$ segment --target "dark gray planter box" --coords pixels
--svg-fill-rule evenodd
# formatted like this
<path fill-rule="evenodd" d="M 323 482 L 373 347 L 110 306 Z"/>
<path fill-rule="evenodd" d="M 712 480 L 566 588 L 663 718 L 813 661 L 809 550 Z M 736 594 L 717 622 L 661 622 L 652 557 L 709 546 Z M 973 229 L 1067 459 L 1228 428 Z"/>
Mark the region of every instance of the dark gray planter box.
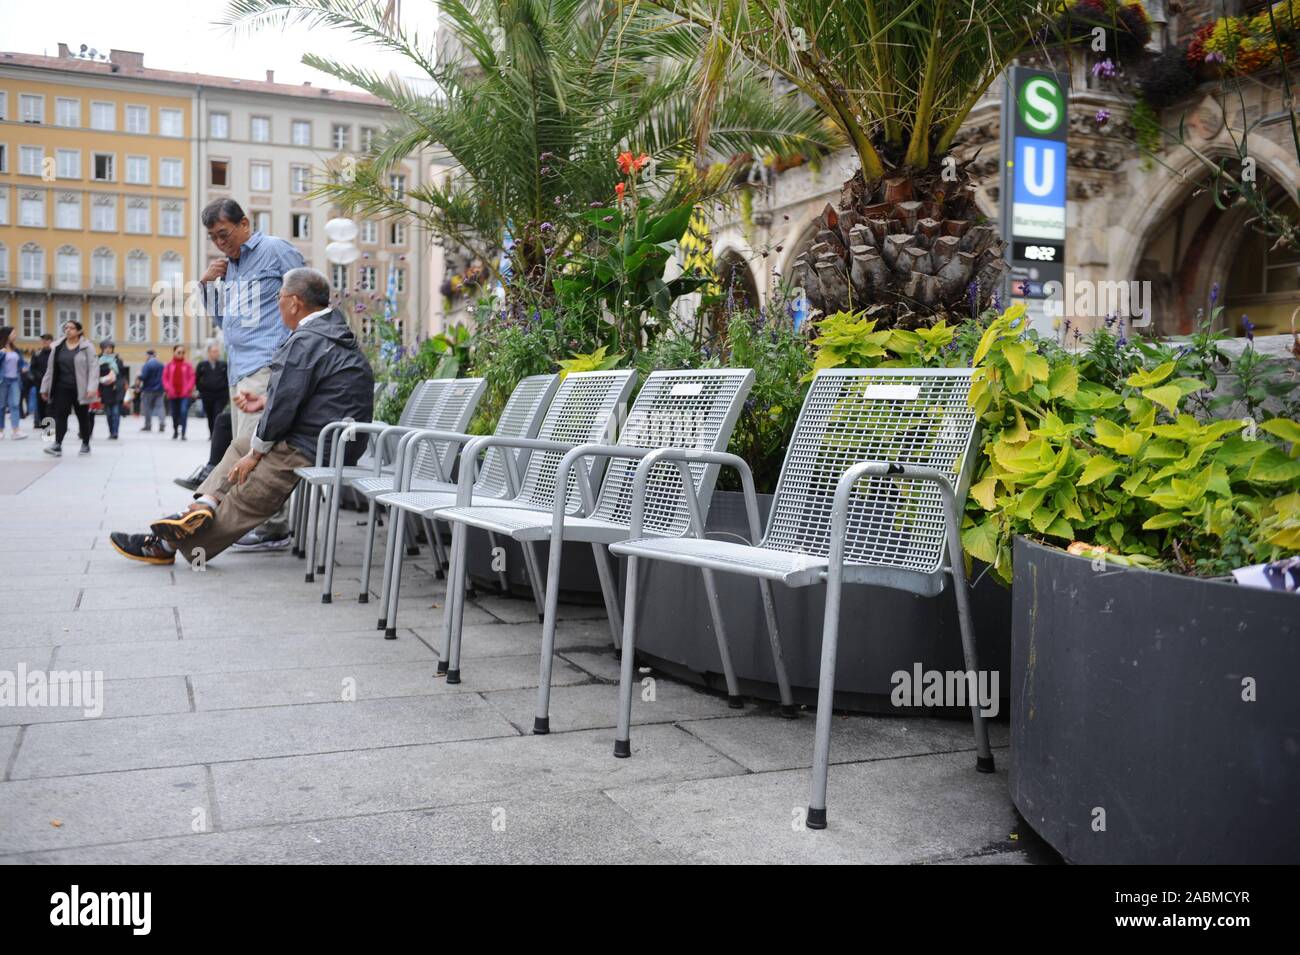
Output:
<path fill-rule="evenodd" d="M 1300 669 L 1300 596 L 1136 569 L 1093 570 L 1091 561 L 1020 539 L 1015 547 L 1010 786 L 1012 800 L 1031 826 L 1068 861 L 1079 863 L 1296 863 L 1300 858 L 1300 699 L 1294 684 Z M 1243 702 L 1243 679 L 1256 680 L 1256 702 Z M 1097 810 L 1105 810 L 1105 831 L 1093 831 Z"/>
<path fill-rule="evenodd" d="M 894 714 L 906 712 L 890 704 L 891 676 L 897 670 L 911 671 L 918 661 L 927 670 L 965 670 L 952 587 L 934 599 L 880 587 L 846 584 L 843 594 L 836 686 L 836 707 Z M 643 561 L 636 652 L 650 664 L 676 677 L 723 690 L 721 662 L 699 570 L 663 562 Z M 777 701 L 778 695 L 758 585 L 755 580 L 720 572 L 716 578 L 734 664 L 743 694 Z M 796 589 L 773 586 L 787 669 L 796 703 L 815 703 L 819 670 L 825 589 L 822 585 Z M 1007 699 L 1011 594 L 986 574 L 973 588 L 972 604 L 981 669 L 999 671 L 999 695 Z M 737 535 L 749 540 L 742 493 L 715 492 L 706 525 L 709 536 Z M 759 495 L 760 522 L 765 522 L 772 495 Z M 929 715 L 949 715 L 969 719 L 969 711 L 929 710 Z M 625 564 L 620 562 L 620 595 L 625 585 Z"/>
<path fill-rule="evenodd" d="M 560 598 L 562 602 L 582 604 L 603 604 L 591 544 L 570 542 L 565 544 L 561 572 Z M 492 569 L 491 548 L 487 532 L 478 528 L 469 528 L 467 573 L 472 584 L 487 593 L 497 592 L 500 586 L 499 577 Z M 532 591 L 529 584 L 521 545 L 507 538 L 498 536 L 495 543 L 505 549 L 506 573 L 510 595 L 533 601 Z M 541 572 L 545 576 L 549 552 L 547 543 L 539 542 L 536 547 Z M 449 549 L 450 538 L 444 523 L 441 527 Z"/>

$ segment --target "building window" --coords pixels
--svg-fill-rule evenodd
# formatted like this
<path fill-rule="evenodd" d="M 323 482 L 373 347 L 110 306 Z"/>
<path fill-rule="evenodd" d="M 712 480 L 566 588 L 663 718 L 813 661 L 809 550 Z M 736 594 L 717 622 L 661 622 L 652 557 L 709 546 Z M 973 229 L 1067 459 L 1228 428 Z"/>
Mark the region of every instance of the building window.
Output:
<path fill-rule="evenodd" d="M 45 286 L 45 261 L 43 249 L 34 243 L 27 243 L 20 251 L 20 285 L 25 288 L 40 288 Z"/>
<path fill-rule="evenodd" d="M 126 131 L 130 133 L 143 134 L 149 133 L 149 112 L 148 107 L 141 105 L 127 105 L 125 109 Z"/>
<path fill-rule="evenodd" d="M 21 319 L 21 334 L 23 338 L 32 339 L 37 339 L 45 332 L 44 319 L 44 308 L 39 306 L 23 306 L 20 311 Z"/>
<path fill-rule="evenodd" d="M 405 246 L 407 242 L 407 227 L 405 223 L 397 222 L 393 222 L 390 228 L 390 244 L 400 246 Z"/>
<path fill-rule="evenodd" d="M 148 200 L 142 199 L 130 199 L 127 204 L 126 223 L 126 232 L 132 234 L 148 234 L 150 230 L 150 213 Z"/>
<path fill-rule="evenodd" d="M 372 150 L 376 135 L 376 131 L 374 127 L 360 127 L 360 146 L 362 150 L 368 152 Z"/>
<path fill-rule="evenodd" d="M 148 317 L 146 313 L 138 312 L 128 312 L 127 317 L 127 329 L 126 338 L 128 342 L 138 343 L 147 341 Z"/>
<path fill-rule="evenodd" d="M 160 339 L 163 344 L 179 344 L 181 340 L 180 331 L 180 317 L 175 315 L 164 315 L 160 317 Z"/>
<path fill-rule="evenodd" d="M 109 310 L 97 310 L 92 311 L 91 328 L 92 338 L 97 342 L 113 338 L 114 330 L 114 313 Z"/>
<path fill-rule="evenodd" d="M 181 256 L 174 252 L 163 253 L 160 262 L 160 282 L 173 287 L 180 287 L 183 280 L 183 269 Z"/>
<path fill-rule="evenodd" d="M 56 310 L 58 329 L 61 334 L 63 326 L 68 322 L 74 321 L 80 324 L 81 318 L 81 311 L 80 307 L 66 306 L 61 307 Z"/>
<path fill-rule="evenodd" d="M 259 210 L 253 213 L 252 219 L 254 230 L 265 234 L 269 234 L 271 230 L 271 213 L 267 210 Z"/>
<path fill-rule="evenodd" d="M 395 292 L 403 295 L 406 291 L 406 269 L 398 267 L 395 271 Z"/>
<path fill-rule="evenodd" d="M 43 147 L 33 146 L 20 146 L 20 161 L 19 172 L 23 175 L 41 176 L 44 153 Z"/>
<path fill-rule="evenodd" d="M 159 110 L 159 131 L 162 136 L 179 138 L 183 136 L 183 111 L 179 109 L 163 108 Z"/>
<path fill-rule="evenodd" d="M 7 104 L 7 92 L 0 89 L 0 120 L 8 119 Z"/>
<path fill-rule="evenodd" d="M 359 268 L 359 272 L 358 289 L 362 291 L 375 291 L 377 287 L 376 267 L 372 266 L 364 266 Z"/>
<path fill-rule="evenodd" d="M 250 140 L 255 143 L 269 143 L 271 140 L 271 121 L 269 117 L 263 116 L 252 116 L 250 119 Z"/>
<path fill-rule="evenodd" d="M 224 112 L 213 112 L 209 114 L 209 137 L 213 139 L 228 139 L 230 132 L 230 118 L 228 113 Z"/>
<path fill-rule="evenodd" d="M 168 187 L 183 187 L 183 160 L 174 158 L 164 158 L 159 160 L 160 174 L 160 185 Z"/>
<path fill-rule="evenodd" d="M 4 243 L 0 243 L 0 284 L 7 284 L 9 280 L 7 247 Z"/>
<path fill-rule="evenodd" d="M 81 285 L 81 255 L 75 248 L 65 246 L 59 249 L 56 254 L 56 284 L 59 289 L 79 289 Z"/>
<path fill-rule="evenodd" d="M 128 254 L 126 268 L 126 286 L 132 288 L 148 288 L 150 284 L 150 266 L 148 257 L 143 251 L 135 250 Z"/>
<path fill-rule="evenodd" d="M 80 195 L 73 194 L 60 195 L 56 203 L 55 227 L 62 229 L 82 229 L 81 200 Z"/>
<path fill-rule="evenodd" d="M 311 146 L 311 122 L 302 120 L 294 120 L 291 125 L 291 143 L 296 146 Z"/>
<path fill-rule="evenodd" d="M 43 193 L 27 193 L 20 196 L 20 211 L 19 224 L 23 226 L 45 227 L 45 199 Z"/>
<path fill-rule="evenodd" d="M 6 144 L 0 143 L 0 173 L 8 172 L 7 155 L 7 148 Z"/>
<path fill-rule="evenodd" d="M 346 290 L 348 278 L 348 266 L 340 264 L 333 264 L 331 271 L 331 285 L 334 290 L 340 292 Z"/>
<path fill-rule="evenodd" d="M 56 101 L 56 124 L 65 127 L 80 127 L 81 123 L 80 112 L 80 99 L 58 97 Z"/>
<path fill-rule="evenodd" d="M 9 190 L 6 188 L 0 188 L 0 225 L 9 225 Z"/>
<path fill-rule="evenodd" d="M 93 153 L 93 161 L 92 178 L 97 181 L 114 182 L 114 153 Z"/>
<path fill-rule="evenodd" d="M 44 96 L 35 94 L 19 94 L 19 110 L 21 123 L 44 123 Z"/>
<path fill-rule="evenodd" d="M 160 209 L 159 234 L 165 236 L 179 237 L 184 235 L 182 207 L 179 203 L 163 203 Z"/>
<path fill-rule="evenodd" d="M 311 238 L 310 229 L 310 215 L 305 213 L 293 213 L 291 216 L 291 234 L 292 238 L 305 240 Z"/>
<path fill-rule="evenodd" d="M 390 182 L 390 188 L 395 197 L 399 199 L 403 198 L 405 194 L 407 177 L 403 174 L 393 174 L 389 176 Z"/>
<path fill-rule="evenodd" d="M 149 184 L 149 158 L 144 156 L 130 156 L 126 156 L 126 183 L 131 184 Z"/>
<path fill-rule="evenodd" d="M 309 167 L 301 165 L 294 165 L 290 167 L 291 171 L 291 192 L 295 194 L 304 194 L 308 192 L 309 184 L 309 176 L 310 172 Z"/>
<path fill-rule="evenodd" d="M 344 124 L 333 124 L 331 127 L 331 141 L 332 145 L 335 150 L 346 150 L 350 148 L 350 127 Z"/>
<path fill-rule="evenodd" d="M 100 248 L 95 251 L 92 256 L 92 285 L 97 288 L 111 288 L 115 286 L 116 276 L 115 255 L 110 249 Z M 102 337 L 97 334 L 96 337 Z"/>
<path fill-rule="evenodd" d="M 360 225 L 360 240 L 362 243 L 373 244 L 378 242 L 378 224 L 371 220 L 364 220 Z"/>
<path fill-rule="evenodd" d="M 272 181 L 271 164 L 266 162 L 252 162 L 250 168 L 251 172 L 250 183 L 250 189 L 254 191 L 270 191 L 272 187 Z"/>
<path fill-rule="evenodd" d="M 227 187 L 229 184 L 229 174 L 228 176 L 229 164 L 227 160 L 210 160 L 209 167 L 209 185 L 216 187 Z"/>
<path fill-rule="evenodd" d="M 117 228 L 116 221 L 117 201 L 115 197 L 99 196 L 93 200 L 91 210 L 91 231 L 115 232 Z"/>
<path fill-rule="evenodd" d="M 96 130 L 111 131 L 116 129 L 115 104 L 108 102 L 91 102 L 90 109 L 91 128 Z"/>
<path fill-rule="evenodd" d="M 80 179 L 80 150 L 70 149 L 57 149 L 56 154 L 56 174 L 59 179 Z"/>

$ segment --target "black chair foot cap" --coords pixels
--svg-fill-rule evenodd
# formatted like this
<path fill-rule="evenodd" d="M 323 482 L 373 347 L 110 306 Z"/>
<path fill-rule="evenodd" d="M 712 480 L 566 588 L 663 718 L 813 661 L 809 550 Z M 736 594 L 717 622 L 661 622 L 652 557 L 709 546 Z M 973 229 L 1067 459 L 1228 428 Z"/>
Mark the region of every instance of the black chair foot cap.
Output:
<path fill-rule="evenodd" d="M 826 808 L 816 809 L 809 806 L 806 824 L 809 829 L 822 830 L 827 827 Z"/>
<path fill-rule="evenodd" d="M 386 618 L 379 618 L 377 624 L 377 629 L 381 630 L 386 629 Z"/>
<path fill-rule="evenodd" d="M 385 639 L 393 640 L 397 638 L 397 633 L 395 627 L 387 627 L 385 630 Z"/>
<path fill-rule="evenodd" d="M 535 717 L 534 721 L 533 732 L 534 735 L 545 735 L 549 734 L 549 717 Z"/>
<path fill-rule="evenodd" d="M 327 593 L 321 595 L 321 604 L 330 604 L 332 601 L 332 594 Z"/>
<path fill-rule="evenodd" d="M 448 669 L 446 676 L 446 680 L 448 684 L 458 684 L 461 682 L 459 669 Z"/>
<path fill-rule="evenodd" d="M 798 715 L 797 709 L 794 704 L 782 704 L 780 710 L 780 714 L 783 719 L 797 719 Z"/>
<path fill-rule="evenodd" d="M 744 709 L 744 702 L 742 696 L 734 696 L 728 695 L 728 706 L 732 709 Z"/>
<path fill-rule="evenodd" d="M 539 613 L 537 615 L 539 623 L 545 623 L 545 613 Z"/>
<path fill-rule="evenodd" d="M 630 745 L 630 740 L 616 740 L 614 747 L 614 756 L 617 758 L 629 758 L 631 754 Z"/>
<path fill-rule="evenodd" d="M 417 546 L 411 545 L 406 547 L 406 556 L 417 556 L 420 552 L 419 547 Z"/>
<path fill-rule="evenodd" d="M 361 593 L 358 597 L 358 603 L 363 604 L 367 604 L 369 596 L 368 593 Z"/>
<path fill-rule="evenodd" d="M 995 766 L 994 757 L 990 755 L 989 757 L 983 757 L 977 756 L 977 772 L 991 774 L 995 772 Z"/>
<path fill-rule="evenodd" d="M 326 572 L 326 568 L 324 564 L 319 564 L 316 569 L 316 573 L 320 574 L 324 574 Z"/>
<path fill-rule="evenodd" d="M 444 580 L 445 576 L 442 570 L 435 570 L 435 579 L 440 580 Z"/>
<path fill-rule="evenodd" d="M 436 673 L 441 676 L 446 674 L 448 671 L 448 664 L 444 661 L 439 661 L 436 666 Z"/>
<path fill-rule="evenodd" d="M 314 576 L 310 571 L 305 576 L 304 580 L 308 583 L 314 582 Z"/>
<path fill-rule="evenodd" d="M 478 594 L 475 588 L 471 587 L 466 589 L 466 598 L 473 600 L 478 598 Z"/>

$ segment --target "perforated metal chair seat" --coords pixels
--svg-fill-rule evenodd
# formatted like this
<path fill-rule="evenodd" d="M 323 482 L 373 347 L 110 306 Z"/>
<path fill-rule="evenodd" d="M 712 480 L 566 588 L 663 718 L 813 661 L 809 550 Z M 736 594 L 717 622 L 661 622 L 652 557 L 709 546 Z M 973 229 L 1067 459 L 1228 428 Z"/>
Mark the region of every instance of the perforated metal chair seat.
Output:
<path fill-rule="evenodd" d="M 313 485 L 331 484 L 336 473 L 335 469 L 325 466 L 303 466 L 295 469 L 295 475 Z M 343 468 L 342 475 L 342 480 L 345 485 L 354 480 L 374 476 L 373 466 L 357 465 Z M 385 466 L 381 471 L 381 475 L 387 475 L 387 487 L 392 488 L 392 476 L 393 470 L 391 466 Z"/>
<path fill-rule="evenodd" d="M 456 506 L 457 491 L 415 491 L 395 492 L 390 490 L 375 497 L 377 504 L 396 508 L 423 517 L 433 516 L 436 512 Z M 475 494 L 472 498 L 473 505 L 489 507 L 501 503 L 499 498 Z"/>
<path fill-rule="evenodd" d="M 438 513 L 439 518 L 456 520 L 477 528 L 507 535 L 518 541 L 533 541 L 550 539 L 554 512 L 537 509 L 514 507 L 500 507 L 489 505 L 467 508 L 452 507 Z M 596 519 L 566 515 L 563 534 L 566 541 L 606 544 L 626 539 L 627 526 Z"/>
<path fill-rule="evenodd" d="M 777 581 L 791 587 L 800 587 L 820 582 L 828 565 L 827 559 L 796 552 L 791 552 L 721 540 L 685 537 L 681 538 L 644 538 L 612 544 L 610 552 L 620 556 L 634 556 L 722 571 L 734 570 L 750 576 Z"/>
<path fill-rule="evenodd" d="M 393 475 L 382 475 L 355 478 L 347 482 L 348 486 L 367 498 L 375 498 L 393 491 L 394 485 Z M 409 490 L 415 492 L 439 492 L 452 494 L 454 499 L 456 485 L 446 482 L 442 482 L 429 478 L 412 478 Z"/>

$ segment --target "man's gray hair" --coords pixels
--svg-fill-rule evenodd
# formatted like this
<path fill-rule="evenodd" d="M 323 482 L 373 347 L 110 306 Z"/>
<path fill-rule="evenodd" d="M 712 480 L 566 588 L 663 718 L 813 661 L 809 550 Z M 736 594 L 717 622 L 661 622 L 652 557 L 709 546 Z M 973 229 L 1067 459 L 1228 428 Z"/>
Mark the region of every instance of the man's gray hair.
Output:
<path fill-rule="evenodd" d="M 328 279 L 320 271 L 307 267 L 300 267 L 289 270 L 283 277 L 283 289 L 285 293 L 297 296 L 307 304 L 319 308 L 330 305 L 331 291 Z"/>

